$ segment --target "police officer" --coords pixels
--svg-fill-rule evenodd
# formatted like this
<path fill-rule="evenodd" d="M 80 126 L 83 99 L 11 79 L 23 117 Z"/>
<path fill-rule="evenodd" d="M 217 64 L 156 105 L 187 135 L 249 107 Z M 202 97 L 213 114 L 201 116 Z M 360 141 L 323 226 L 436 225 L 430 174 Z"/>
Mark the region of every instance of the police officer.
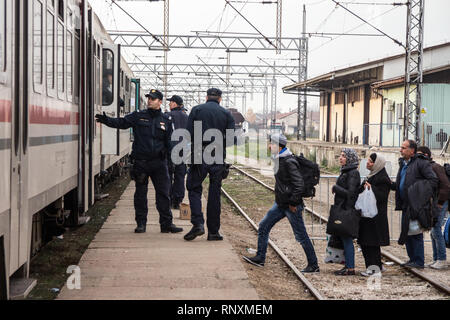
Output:
<path fill-rule="evenodd" d="M 178 233 L 184 230 L 177 227 L 172 223 L 173 219 L 172 213 L 170 209 L 170 198 L 169 194 L 170 186 L 170 180 L 167 165 L 167 156 L 171 148 L 172 123 L 170 117 L 162 113 L 161 108 L 163 97 L 162 93 L 157 90 L 151 90 L 147 96 L 148 100 L 148 109 L 131 113 L 123 118 L 108 118 L 104 112 L 103 115 L 96 115 L 97 122 L 103 123 L 109 127 L 121 129 L 128 129 L 132 127 L 135 139 L 133 143 L 131 157 L 134 163 L 131 175 L 136 184 L 136 189 L 134 200 L 137 227 L 135 233 L 145 233 L 146 229 L 148 212 L 147 197 L 149 178 L 150 177 L 156 191 L 156 206 L 160 216 L 160 229 L 162 233 Z"/>
<path fill-rule="evenodd" d="M 191 222 L 194 226 L 189 233 L 183 238 L 187 241 L 191 241 L 205 233 L 201 199 L 202 195 L 202 184 L 208 174 L 210 183 L 208 196 L 207 213 L 208 241 L 219 241 L 224 239 L 219 232 L 220 226 L 221 202 L 221 187 L 223 178 L 226 176 L 227 168 L 225 164 L 226 133 L 227 129 L 235 130 L 235 122 L 230 112 L 224 108 L 220 106 L 222 94 L 221 90 L 214 88 L 207 90 L 207 102 L 193 108 L 188 119 L 188 123 L 187 128 L 191 136 L 193 155 L 194 159 L 188 173 L 187 186 L 191 210 Z M 212 164 L 206 164 L 203 154 L 205 150 L 213 141 L 203 141 L 203 135 L 210 129 L 215 129 L 221 133 L 223 137 L 222 143 L 223 149 L 223 155 L 221 159 L 215 157 L 216 161 Z M 200 148 L 202 152 L 201 163 L 195 163 L 195 154 L 197 151 L 196 141 L 202 141 Z M 194 125 L 198 126 L 200 123 L 202 127 L 202 137 L 196 137 L 195 133 L 200 130 L 194 130 Z"/>
<path fill-rule="evenodd" d="M 185 179 L 187 171 L 186 163 L 176 165 L 171 161 L 171 157 L 168 157 L 169 173 L 171 181 L 171 189 L 170 193 L 172 205 L 172 209 L 180 209 L 180 205 L 183 200 L 185 196 Z M 168 100 L 171 112 L 166 113 L 171 117 L 173 124 L 173 130 L 186 129 L 187 125 L 188 117 L 183 108 L 183 99 L 179 96 L 175 95 Z"/>

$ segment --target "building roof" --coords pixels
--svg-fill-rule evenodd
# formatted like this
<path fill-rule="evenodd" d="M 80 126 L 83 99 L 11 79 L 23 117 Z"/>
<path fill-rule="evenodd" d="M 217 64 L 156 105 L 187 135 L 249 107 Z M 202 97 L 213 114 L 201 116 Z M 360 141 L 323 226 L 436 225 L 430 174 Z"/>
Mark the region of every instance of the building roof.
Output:
<path fill-rule="evenodd" d="M 341 89 L 364 84 L 371 84 L 375 82 L 392 80 L 399 77 L 404 71 L 404 61 L 405 53 L 396 55 L 356 65 L 333 71 L 302 82 L 297 83 L 284 87 L 282 91 L 289 92 L 296 92 L 301 90 L 312 91 L 335 91 Z M 437 58 L 434 52 L 441 49 L 450 50 L 450 42 L 424 48 L 424 52 L 430 61 L 426 64 L 424 62 L 424 70 L 433 70 L 450 66 L 450 61 L 445 53 Z M 389 68 L 393 70 L 388 71 L 383 69 L 386 64 L 389 64 Z M 397 77 L 391 75 L 397 73 Z M 383 78 L 389 76 L 389 79 Z"/>

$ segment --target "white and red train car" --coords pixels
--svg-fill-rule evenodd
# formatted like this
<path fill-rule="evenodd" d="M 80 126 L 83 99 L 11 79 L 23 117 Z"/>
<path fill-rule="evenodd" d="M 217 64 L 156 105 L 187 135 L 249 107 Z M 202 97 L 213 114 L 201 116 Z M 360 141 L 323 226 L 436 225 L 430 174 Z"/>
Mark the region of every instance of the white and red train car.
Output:
<path fill-rule="evenodd" d="M 141 100 L 139 84 L 120 54 L 120 48 L 113 43 L 86 0 L 0 0 L 0 299 L 9 298 L 11 279 L 28 278 L 30 258 L 37 249 L 52 225 L 78 225 L 83 223 L 84 214 L 94 202 L 97 183 L 101 175 L 120 169 L 131 150 L 132 132 L 113 130 L 95 123 L 95 114 L 105 112 L 111 116 L 123 116 L 137 108 Z M 108 73 L 111 82 L 106 81 Z"/>

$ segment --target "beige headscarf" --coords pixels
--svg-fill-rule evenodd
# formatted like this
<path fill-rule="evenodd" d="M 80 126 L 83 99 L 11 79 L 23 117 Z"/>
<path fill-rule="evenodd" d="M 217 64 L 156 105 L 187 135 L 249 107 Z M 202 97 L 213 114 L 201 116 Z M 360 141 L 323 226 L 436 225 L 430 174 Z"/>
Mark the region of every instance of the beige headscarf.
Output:
<path fill-rule="evenodd" d="M 370 177 L 374 176 L 385 168 L 386 160 L 381 156 L 377 154 L 377 156 L 374 165 L 371 170 L 369 176 L 368 174 L 367 178 L 372 178 Z"/>

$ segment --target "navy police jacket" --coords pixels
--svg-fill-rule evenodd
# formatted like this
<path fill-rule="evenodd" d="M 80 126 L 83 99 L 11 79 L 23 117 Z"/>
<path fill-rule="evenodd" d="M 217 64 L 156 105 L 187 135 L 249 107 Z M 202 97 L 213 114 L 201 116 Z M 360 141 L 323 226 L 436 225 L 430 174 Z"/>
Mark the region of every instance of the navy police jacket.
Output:
<path fill-rule="evenodd" d="M 161 110 L 154 110 L 146 109 L 146 110 L 134 112 L 122 118 L 108 118 L 106 125 L 113 128 L 124 129 L 133 128 L 134 138 L 131 155 L 134 160 L 151 160 L 159 158 L 164 159 L 171 150 L 172 122 L 170 116 L 162 113 Z"/>
<path fill-rule="evenodd" d="M 191 136 L 191 141 L 195 143 L 194 128 L 195 122 L 201 122 L 202 126 L 202 134 L 203 136 L 208 129 L 216 129 L 222 133 L 224 141 L 223 142 L 223 151 L 224 159 L 226 156 L 226 130 L 229 129 L 235 130 L 235 121 L 229 110 L 226 109 L 220 106 L 219 102 L 214 100 L 210 100 L 204 104 L 194 107 L 189 115 L 187 128 Z M 211 141 L 203 141 L 203 147 L 205 147 L 211 143 Z M 230 141 L 228 146 L 236 143 L 236 138 L 232 141 Z"/>

